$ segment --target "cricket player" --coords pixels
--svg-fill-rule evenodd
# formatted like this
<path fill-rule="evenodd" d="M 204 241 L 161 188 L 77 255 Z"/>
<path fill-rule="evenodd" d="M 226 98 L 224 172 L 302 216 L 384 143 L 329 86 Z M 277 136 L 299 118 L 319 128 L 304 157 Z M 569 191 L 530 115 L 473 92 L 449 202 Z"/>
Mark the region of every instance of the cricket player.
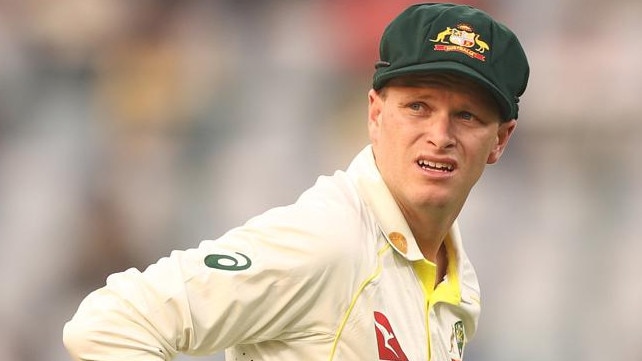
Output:
<path fill-rule="evenodd" d="M 383 32 L 372 88 L 368 93 L 367 127 L 371 143 L 357 154 L 347 169 L 321 178 L 292 205 L 271 209 L 215 240 L 205 240 L 196 248 L 172 253 L 143 271 L 132 269 L 109 276 L 104 287 L 88 294 L 64 329 L 64 342 L 74 360 L 125 361 L 172 360 L 177 354 L 206 355 L 224 350 L 228 361 L 429 360 L 447 361 L 463 359 L 465 346 L 475 334 L 480 310 L 480 292 L 476 274 L 465 252 L 456 220 L 469 193 L 487 166 L 499 160 L 517 124 L 519 98 L 525 90 L 529 73 L 527 58 L 516 36 L 506 27 L 474 7 L 446 4 L 419 4 L 404 10 Z"/>

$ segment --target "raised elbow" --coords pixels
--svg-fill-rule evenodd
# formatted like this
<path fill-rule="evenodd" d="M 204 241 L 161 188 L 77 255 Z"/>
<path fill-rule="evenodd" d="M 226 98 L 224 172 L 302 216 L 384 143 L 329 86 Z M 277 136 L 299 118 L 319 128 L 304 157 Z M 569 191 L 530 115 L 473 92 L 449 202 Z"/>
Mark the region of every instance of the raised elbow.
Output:
<path fill-rule="evenodd" d="M 91 342 L 89 338 L 91 332 L 79 322 L 72 319 L 64 325 L 63 332 L 63 344 L 72 358 L 72 360 L 87 360 L 81 356 L 87 353 L 87 350 L 91 348 Z"/>

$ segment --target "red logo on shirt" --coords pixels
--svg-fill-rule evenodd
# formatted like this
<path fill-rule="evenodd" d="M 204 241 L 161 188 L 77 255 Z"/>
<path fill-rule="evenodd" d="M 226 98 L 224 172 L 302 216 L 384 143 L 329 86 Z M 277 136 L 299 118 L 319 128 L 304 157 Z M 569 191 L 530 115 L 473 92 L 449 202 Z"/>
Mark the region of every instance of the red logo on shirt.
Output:
<path fill-rule="evenodd" d="M 387 361 L 408 361 L 407 357 L 403 351 L 393 331 L 389 321 L 384 314 L 374 311 L 375 321 L 375 327 L 377 339 L 379 355 L 379 359 Z"/>

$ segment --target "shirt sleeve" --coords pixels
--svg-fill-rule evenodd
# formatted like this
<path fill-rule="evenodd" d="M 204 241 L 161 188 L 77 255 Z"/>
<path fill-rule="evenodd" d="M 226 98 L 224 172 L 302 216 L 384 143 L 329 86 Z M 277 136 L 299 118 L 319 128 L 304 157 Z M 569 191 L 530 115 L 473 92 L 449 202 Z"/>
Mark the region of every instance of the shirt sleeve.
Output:
<path fill-rule="evenodd" d="M 292 335 L 300 330 L 309 333 L 331 333 L 333 319 L 302 317 L 313 310 L 318 313 L 335 312 L 340 303 L 327 296 L 327 290 L 352 292 L 350 283 L 345 281 L 357 260 L 352 257 L 361 250 L 351 249 L 345 239 L 358 239 L 357 228 L 352 225 L 346 208 L 326 209 L 327 205 L 309 207 L 296 205 L 274 209 L 213 241 L 202 241 L 198 248 L 173 252 L 142 272 L 132 269 L 109 276 L 105 287 L 91 293 L 84 299 L 73 318 L 65 325 L 63 336 L 65 345 L 75 360 L 170 360 L 179 352 L 195 355 L 212 354 L 239 343 L 253 343 Z M 331 225 L 341 220 L 341 228 Z"/>

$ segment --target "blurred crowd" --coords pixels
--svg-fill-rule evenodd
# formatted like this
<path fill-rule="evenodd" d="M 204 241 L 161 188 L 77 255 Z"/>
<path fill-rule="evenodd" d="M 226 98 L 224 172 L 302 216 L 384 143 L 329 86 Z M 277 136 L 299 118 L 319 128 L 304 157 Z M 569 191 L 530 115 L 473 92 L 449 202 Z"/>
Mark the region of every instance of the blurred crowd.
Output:
<path fill-rule="evenodd" d="M 388 21 L 413 1 L 363 0 L 62 0 L 0 0 L 0 275 L 3 290 L 0 300 L 0 359 L 7 361 L 67 360 L 61 341 L 62 327 L 87 293 L 103 284 L 107 275 L 131 267 L 142 268 L 173 250 L 196 246 L 201 239 L 215 239 L 228 229 L 269 208 L 290 203 L 320 175 L 342 169 L 367 142 L 365 124 L 367 97 L 381 32 Z M 640 227 L 642 212 L 642 117 L 638 109 L 642 92 L 642 25 L 642 4 L 637 0 L 480 0 L 464 2 L 482 8 L 517 32 L 531 60 L 531 84 L 522 100 L 518 130 L 500 164 L 491 167 L 473 192 L 460 220 L 467 249 L 482 282 L 483 309 L 479 334 L 466 351 L 470 360 L 642 360 L 642 273 Z"/>

